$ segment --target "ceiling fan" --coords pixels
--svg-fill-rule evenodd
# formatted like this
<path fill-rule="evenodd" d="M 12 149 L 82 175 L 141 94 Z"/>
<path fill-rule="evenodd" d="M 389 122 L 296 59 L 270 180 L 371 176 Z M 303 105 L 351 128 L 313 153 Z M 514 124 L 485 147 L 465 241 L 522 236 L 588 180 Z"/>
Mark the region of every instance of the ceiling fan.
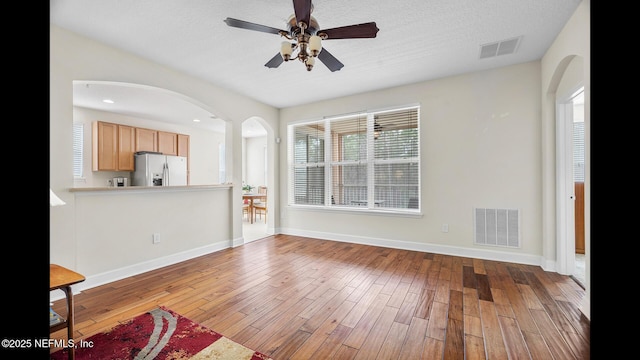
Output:
<path fill-rule="evenodd" d="M 288 30 L 284 30 L 227 17 L 224 21 L 228 26 L 279 35 L 294 42 L 282 41 L 280 52 L 277 54 L 264 65 L 269 68 L 277 68 L 282 62 L 297 59 L 304 63 L 308 71 L 312 70 L 316 57 L 333 72 L 340 70 L 344 65 L 322 46 L 322 40 L 361 38 L 375 38 L 379 30 L 374 22 L 370 22 L 327 29 L 320 29 L 319 25 L 315 18 L 311 16 L 313 5 L 311 0 L 293 0 L 294 13 L 289 18 L 287 25 Z M 292 55 L 295 50 L 299 51 L 296 56 Z"/>

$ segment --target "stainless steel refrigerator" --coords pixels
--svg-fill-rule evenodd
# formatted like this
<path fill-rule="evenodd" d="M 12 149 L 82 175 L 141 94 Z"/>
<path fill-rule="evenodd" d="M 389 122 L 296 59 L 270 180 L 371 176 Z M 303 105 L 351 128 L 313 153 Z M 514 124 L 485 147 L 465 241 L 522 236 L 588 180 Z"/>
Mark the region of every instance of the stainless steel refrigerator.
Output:
<path fill-rule="evenodd" d="M 187 185 L 187 158 L 182 156 L 166 155 L 154 152 L 136 152 L 134 155 L 134 163 L 135 169 L 132 175 L 132 186 L 172 186 Z"/>

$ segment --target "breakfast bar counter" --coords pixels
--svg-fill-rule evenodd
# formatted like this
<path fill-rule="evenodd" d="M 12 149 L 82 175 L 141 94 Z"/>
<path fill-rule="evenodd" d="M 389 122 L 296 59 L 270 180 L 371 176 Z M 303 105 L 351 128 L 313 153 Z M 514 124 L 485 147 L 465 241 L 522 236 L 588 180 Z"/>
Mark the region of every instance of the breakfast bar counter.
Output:
<path fill-rule="evenodd" d="M 206 190 L 227 189 L 233 186 L 230 184 L 213 184 L 211 185 L 195 185 L 173 186 L 135 186 L 113 187 L 114 186 L 106 187 L 77 187 L 68 189 L 71 192 L 83 193 L 96 192 L 138 192 L 161 191 L 197 191 Z"/>

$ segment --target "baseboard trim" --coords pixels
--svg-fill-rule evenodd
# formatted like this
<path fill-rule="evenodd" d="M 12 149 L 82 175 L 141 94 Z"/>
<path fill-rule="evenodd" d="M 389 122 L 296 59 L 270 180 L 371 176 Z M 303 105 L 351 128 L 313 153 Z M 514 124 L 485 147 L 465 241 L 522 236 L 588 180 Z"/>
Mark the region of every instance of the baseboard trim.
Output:
<path fill-rule="evenodd" d="M 439 254 L 475 258 L 487 260 L 501 261 L 541 266 L 544 262 L 542 257 L 529 254 L 521 254 L 490 249 L 473 249 L 446 245 L 423 243 L 368 237 L 323 232 L 305 231 L 305 230 L 281 228 L 281 233 L 283 234 L 329 240 L 376 246 L 415 251 L 436 253 Z"/>
<path fill-rule="evenodd" d="M 110 271 L 94 275 L 86 276 L 86 281 L 72 286 L 72 290 L 75 296 L 85 290 L 153 270 L 167 266 L 197 257 L 232 247 L 232 241 L 221 241 L 214 244 L 174 254 L 164 257 L 140 263 Z M 50 302 L 66 298 L 62 290 L 50 291 Z"/>

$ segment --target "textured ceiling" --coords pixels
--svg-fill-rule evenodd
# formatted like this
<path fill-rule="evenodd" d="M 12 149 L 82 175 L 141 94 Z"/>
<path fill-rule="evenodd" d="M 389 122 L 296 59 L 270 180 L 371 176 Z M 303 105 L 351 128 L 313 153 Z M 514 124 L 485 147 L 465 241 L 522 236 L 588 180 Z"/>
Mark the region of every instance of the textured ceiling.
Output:
<path fill-rule="evenodd" d="M 340 71 L 332 72 L 318 60 L 311 73 L 298 61 L 286 62 L 274 69 L 263 66 L 278 52 L 283 38 L 277 35 L 227 26 L 223 20 L 228 17 L 286 30 L 286 19 L 294 13 L 292 0 L 251 1 L 209 0 L 50 0 L 50 23 L 191 75 L 278 108 L 282 108 L 380 89 L 537 60 L 541 58 L 579 4 L 581 0 L 391 0 L 387 1 L 345 0 L 315 0 L 313 15 L 323 29 L 374 21 L 380 29 L 375 39 L 337 39 L 324 41 L 322 46 L 345 65 Z M 515 53 L 480 59 L 481 45 L 521 37 Z"/>

